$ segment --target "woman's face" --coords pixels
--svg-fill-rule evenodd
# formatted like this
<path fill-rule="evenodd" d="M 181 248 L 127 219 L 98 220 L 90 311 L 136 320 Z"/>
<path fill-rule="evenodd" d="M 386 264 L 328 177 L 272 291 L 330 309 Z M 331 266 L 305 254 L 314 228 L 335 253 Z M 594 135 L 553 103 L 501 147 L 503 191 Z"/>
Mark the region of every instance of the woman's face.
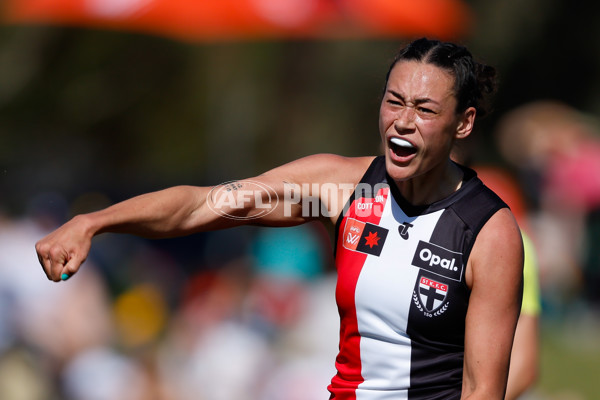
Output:
<path fill-rule="evenodd" d="M 415 61 L 400 61 L 393 68 L 390 74 L 380 108 L 379 127 L 386 159 L 387 172 L 397 182 L 429 174 L 435 171 L 441 171 L 447 167 L 450 152 L 455 139 L 468 136 L 472 128 L 475 116 L 475 109 L 471 107 L 464 112 L 456 113 L 457 101 L 453 90 L 454 82 L 453 76 L 444 70 L 434 65 Z"/>

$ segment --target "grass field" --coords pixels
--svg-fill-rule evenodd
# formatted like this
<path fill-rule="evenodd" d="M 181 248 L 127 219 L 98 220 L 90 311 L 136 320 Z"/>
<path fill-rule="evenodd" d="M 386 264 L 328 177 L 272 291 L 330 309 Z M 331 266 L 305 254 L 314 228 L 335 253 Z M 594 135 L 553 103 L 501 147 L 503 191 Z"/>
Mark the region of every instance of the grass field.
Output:
<path fill-rule="evenodd" d="M 560 322 L 549 322 L 545 321 L 542 325 L 541 362 L 541 375 L 537 386 L 527 399 L 570 400 L 600 400 L 600 316 L 593 318 L 589 316 L 578 317 L 574 316 Z"/>

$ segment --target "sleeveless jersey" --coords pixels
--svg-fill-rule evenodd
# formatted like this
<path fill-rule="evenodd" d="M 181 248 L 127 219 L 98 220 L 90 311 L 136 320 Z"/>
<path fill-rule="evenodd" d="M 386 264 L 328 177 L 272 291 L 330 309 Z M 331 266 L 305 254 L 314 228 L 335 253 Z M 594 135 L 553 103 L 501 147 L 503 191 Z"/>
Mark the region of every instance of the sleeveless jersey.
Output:
<path fill-rule="evenodd" d="M 336 362 L 337 373 L 328 388 L 332 399 L 343 400 L 460 399 L 463 369 L 465 322 L 470 292 L 465 282 L 465 272 L 468 258 L 477 234 L 489 218 L 506 204 L 480 181 L 473 170 L 463 167 L 464 179 L 460 189 L 445 199 L 426 206 L 416 207 L 405 201 L 386 173 L 384 157 L 377 157 L 366 171 L 337 222 L 336 233 L 336 265 L 338 276 L 336 299 L 340 316 L 340 347 Z"/>

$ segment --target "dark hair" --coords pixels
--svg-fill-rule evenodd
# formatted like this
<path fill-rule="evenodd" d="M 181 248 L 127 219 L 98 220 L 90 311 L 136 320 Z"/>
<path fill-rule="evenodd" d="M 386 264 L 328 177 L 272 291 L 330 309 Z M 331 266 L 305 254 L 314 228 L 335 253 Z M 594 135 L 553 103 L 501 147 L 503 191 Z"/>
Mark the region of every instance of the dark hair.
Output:
<path fill-rule="evenodd" d="M 400 61 L 407 61 L 412 60 L 432 64 L 449 72 L 454 78 L 454 92 L 457 99 L 457 112 L 463 111 L 470 107 L 475 107 L 478 118 L 488 114 L 488 96 L 494 93 L 496 88 L 496 72 L 495 68 L 475 61 L 466 47 L 452 43 L 422 38 L 414 41 L 399 51 L 388 70 L 385 82 L 386 86 L 393 67 Z"/>

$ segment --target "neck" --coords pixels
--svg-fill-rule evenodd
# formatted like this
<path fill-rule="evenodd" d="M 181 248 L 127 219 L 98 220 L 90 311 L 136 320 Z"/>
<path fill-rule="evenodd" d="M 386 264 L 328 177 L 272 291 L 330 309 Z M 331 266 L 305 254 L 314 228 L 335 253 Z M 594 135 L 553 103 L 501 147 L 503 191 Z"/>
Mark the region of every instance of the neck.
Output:
<path fill-rule="evenodd" d="M 417 206 L 431 204 L 449 196 L 461 187 L 463 179 L 463 171 L 455 164 L 449 160 L 444 166 L 438 170 L 433 170 L 423 175 L 415 177 L 405 181 L 395 182 L 400 192 L 404 198 L 412 204 Z"/>

